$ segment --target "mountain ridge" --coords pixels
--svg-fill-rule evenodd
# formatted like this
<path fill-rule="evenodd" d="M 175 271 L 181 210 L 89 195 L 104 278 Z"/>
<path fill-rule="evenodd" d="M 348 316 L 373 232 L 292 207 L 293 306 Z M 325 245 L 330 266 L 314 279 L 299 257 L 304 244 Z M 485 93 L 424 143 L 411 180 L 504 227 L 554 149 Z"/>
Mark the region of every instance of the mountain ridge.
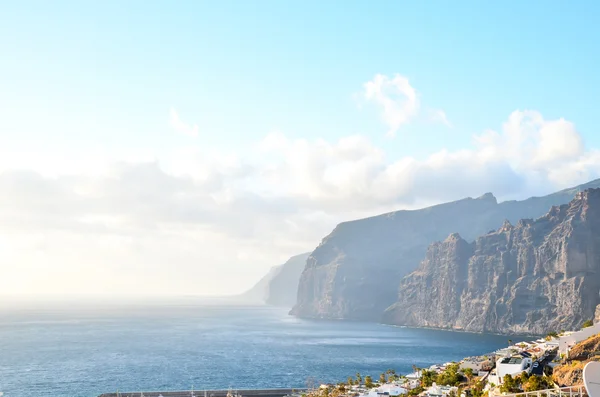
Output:
<path fill-rule="evenodd" d="M 564 204 L 570 201 L 576 193 L 591 187 L 600 187 L 600 178 L 587 183 L 544 196 L 499 202 L 492 193 L 486 193 L 478 198 L 466 198 L 416 210 L 401 210 L 338 224 L 330 234 L 326 236 L 308 258 L 298 286 L 298 300 L 290 313 L 299 317 L 330 319 L 343 319 L 365 321 L 379 321 L 385 309 L 396 302 L 398 287 L 402 278 L 416 268 L 425 255 L 429 244 L 433 241 L 443 240 L 449 233 L 457 232 L 470 241 L 490 230 L 494 230 L 507 219 L 514 223 L 523 218 L 536 218 L 543 215 L 551 206 Z"/>
<path fill-rule="evenodd" d="M 271 267 L 267 273 L 252 287 L 240 296 L 247 302 L 258 304 L 265 304 L 273 306 L 288 307 L 292 307 L 296 301 L 297 287 L 300 276 L 304 268 L 306 260 L 309 256 L 309 252 L 301 254 L 295 255 L 291 257 L 283 264 Z"/>
<path fill-rule="evenodd" d="M 398 301 L 384 312 L 383 322 L 390 324 L 466 330 L 465 331 L 519 334 L 541 334 L 562 329 L 579 329 L 585 320 L 594 319 L 600 299 L 600 189 L 589 189 L 578 193 L 570 203 L 552 207 L 545 215 L 536 219 L 521 219 L 514 225 L 506 221 L 498 230 L 482 235 L 470 244 L 456 233 L 443 240 L 432 243 L 419 267 L 403 279 L 399 288 Z"/>

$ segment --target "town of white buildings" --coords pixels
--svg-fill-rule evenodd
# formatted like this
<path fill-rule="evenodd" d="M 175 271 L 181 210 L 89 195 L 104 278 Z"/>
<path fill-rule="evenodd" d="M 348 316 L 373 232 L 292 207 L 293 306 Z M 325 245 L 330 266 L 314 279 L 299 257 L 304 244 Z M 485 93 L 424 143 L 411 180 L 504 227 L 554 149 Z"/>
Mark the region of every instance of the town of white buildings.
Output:
<path fill-rule="evenodd" d="M 572 346 L 592 336 L 600 333 L 600 322 L 576 332 L 564 332 L 554 337 L 549 337 L 527 342 L 521 342 L 481 356 L 463 358 L 458 364 L 461 371 L 470 368 L 473 372 L 485 385 L 484 391 L 491 391 L 496 395 L 501 394 L 496 388 L 502 384 L 505 375 L 517 376 L 523 372 L 530 374 L 544 375 L 544 367 L 554 368 L 562 358 L 567 357 Z M 392 397 L 404 395 L 421 386 L 422 370 L 398 378 L 393 381 L 368 389 L 363 385 L 352 385 L 346 395 L 354 397 Z M 458 387 L 436 385 L 435 383 L 421 392 L 417 396 L 426 397 L 441 397 L 458 396 Z M 455 363 L 447 363 L 422 369 L 442 373 L 448 366 Z"/>

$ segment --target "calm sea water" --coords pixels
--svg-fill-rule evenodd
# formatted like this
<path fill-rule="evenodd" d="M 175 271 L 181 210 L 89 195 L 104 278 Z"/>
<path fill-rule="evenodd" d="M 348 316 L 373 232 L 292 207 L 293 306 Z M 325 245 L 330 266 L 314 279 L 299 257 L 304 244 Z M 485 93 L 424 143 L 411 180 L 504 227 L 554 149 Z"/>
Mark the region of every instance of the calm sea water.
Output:
<path fill-rule="evenodd" d="M 364 323 L 307 321 L 288 316 L 287 310 L 269 307 L 250 307 L 187 302 L 183 301 L 157 304 L 45 304 L 12 305 L 0 309 L 0 389 L 6 397 L 50 396 L 55 397 L 92 397 L 104 392 L 146 390 L 163 390 L 235 388 L 304 387 L 309 377 L 319 381 L 340 381 L 356 373 L 376 375 L 390 368 L 406 374 L 413 364 L 421 366 L 461 359 L 466 356 L 489 352 L 506 345 L 508 337 L 393 327 Z"/>

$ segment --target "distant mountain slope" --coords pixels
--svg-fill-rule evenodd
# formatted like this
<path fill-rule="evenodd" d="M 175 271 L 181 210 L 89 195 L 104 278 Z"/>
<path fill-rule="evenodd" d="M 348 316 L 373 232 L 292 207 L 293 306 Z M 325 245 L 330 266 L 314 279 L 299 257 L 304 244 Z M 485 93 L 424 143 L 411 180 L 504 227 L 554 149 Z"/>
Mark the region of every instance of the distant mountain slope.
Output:
<path fill-rule="evenodd" d="M 476 199 L 469 198 L 412 211 L 399 211 L 359 220 L 339 224 L 310 255 L 300 279 L 297 303 L 290 313 L 301 317 L 379 321 L 385 309 L 396 302 L 398 286 L 402 277 L 414 270 L 425 255 L 430 242 L 441 240 L 453 232 L 459 232 L 466 240 L 472 240 L 492 229 L 496 229 L 507 219 L 514 223 L 523 218 L 536 218 L 543 215 L 551 206 L 568 203 L 576 193 L 587 188 L 600 186 L 600 179 L 589 183 L 542 197 L 535 197 L 521 201 L 510 201 L 498 203 L 492 194 L 488 193 Z"/>
<path fill-rule="evenodd" d="M 268 297 L 269 285 L 271 281 L 279 272 L 282 266 L 281 265 L 271 267 L 269 271 L 252 287 L 247 291 L 240 296 L 245 302 L 257 304 L 265 304 Z"/>
<path fill-rule="evenodd" d="M 255 303 L 264 303 L 275 306 L 292 307 L 296 301 L 299 279 L 302 272 L 305 266 L 309 253 L 304 253 L 292 257 L 282 265 L 272 267 L 267 274 L 260 279 L 253 287 L 241 296 L 245 301 Z"/>
<path fill-rule="evenodd" d="M 276 273 L 268 284 L 267 295 L 265 301 L 268 305 L 287 307 L 291 308 L 295 305 L 297 298 L 297 294 L 300 277 L 305 267 L 307 258 L 311 253 L 305 253 L 291 257 L 286 263 L 278 267 L 279 271 Z"/>
<path fill-rule="evenodd" d="M 586 320 L 593 319 L 600 300 L 600 189 L 591 189 L 580 193 L 568 204 L 552 207 L 546 215 L 535 220 L 520 220 L 515 227 L 507 222 L 499 229 L 479 237 L 475 242 L 469 243 L 455 233 L 442 242 L 432 244 L 419 268 L 403 279 L 399 291 L 398 302 L 386 311 L 384 321 L 391 324 L 451 328 L 480 332 L 545 334 L 550 331 L 579 329 Z"/>

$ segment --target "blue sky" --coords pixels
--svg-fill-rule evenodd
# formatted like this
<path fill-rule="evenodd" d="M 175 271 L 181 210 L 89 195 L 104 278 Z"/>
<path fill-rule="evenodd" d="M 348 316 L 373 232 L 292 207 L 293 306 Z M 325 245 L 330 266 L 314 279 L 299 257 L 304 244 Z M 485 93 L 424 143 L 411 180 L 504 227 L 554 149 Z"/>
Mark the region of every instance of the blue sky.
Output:
<path fill-rule="evenodd" d="M 0 95 L 3 121 L 2 142 L 15 140 L 13 129 L 18 127 L 19 139 L 29 143 L 33 139 L 53 143 L 60 137 L 73 144 L 139 145 L 140 140 L 149 145 L 165 144 L 165 110 L 174 105 L 184 118 L 199 124 L 203 140 L 212 144 L 230 146 L 253 141 L 273 129 L 281 129 L 293 136 L 334 138 L 359 133 L 385 143 L 389 151 L 402 154 L 465 146 L 472 134 L 487 128 L 495 128 L 515 109 L 537 109 L 547 117 L 572 119 L 588 142 L 597 146 L 594 121 L 596 92 L 600 84 L 597 44 L 600 38 L 595 24 L 599 6 L 593 2 L 502 2 L 492 5 L 479 2 L 241 2 L 180 1 L 171 3 L 142 1 L 72 2 L 23 2 L 3 4 L 0 45 L 6 59 L 0 66 L 5 82 Z M 408 126 L 401 131 L 399 140 L 386 142 L 373 108 L 358 111 L 351 95 L 376 73 L 406 75 L 425 103 L 444 110 L 456 128 L 450 132 L 433 125 Z"/>
<path fill-rule="evenodd" d="M 245 288 L 272 266 L 292 255 L 311 250 L 338 222 L 401 208 L 414 208 L 492 191 L 501 199 L 522 198 L 574 185 L 600 176 L 600 135 L 597 131 L 597 93 L 600 89 L 599 30 L 600 5 L 594 2 L 379 1 L 375 2 L 203 1 L 4 2 L 0 7 L 0 255 L 0 263 L 19 263 L 21 270 L 0 282 L 2 290 L 15 293 L 68 291 L 73 293 L 114 291 L 143 274 L 147 287 L 160 286 L 167 292 L 194 292 L 199 278 L 206 281 L 209 294 Z M 71 274 L 83 267 L 83 272 L 69 283 L 46 283 L 49 276 Z M 238 276 L 226 279 L 224 269 Z"/>

